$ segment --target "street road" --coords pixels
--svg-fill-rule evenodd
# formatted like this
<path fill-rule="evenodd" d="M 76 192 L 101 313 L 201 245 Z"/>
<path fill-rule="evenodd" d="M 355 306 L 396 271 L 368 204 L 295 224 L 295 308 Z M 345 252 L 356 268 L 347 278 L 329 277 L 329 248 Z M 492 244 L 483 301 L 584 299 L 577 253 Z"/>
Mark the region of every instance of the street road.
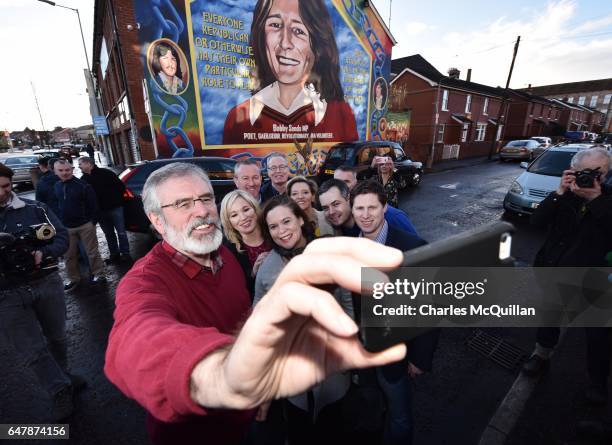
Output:
<path fill-rule="evenodd" d="M 414 408 L 416 421 L 415 445 L 457 444 L 475 444 L 488 421 L 516 376 L 517 370 L 507 370 L 469 349 L 465 343 L 472 329 L 447 329 L 442 334 L 433 372 L 415 380 Z M 113 443 L 124 444 L 146 443 L 143 409 L 117 391 L 102 373 L 107 338 L 112 322 L 115 289 L 119 279 L 126 271 L 124 267 L 108 266 L 109 284 L 97 287 L 84 286 L 67 295 L 70 360 L 73 371 L 85 376 L 90 385 L 76 397 L 74 416 L 69 419 L 72 443 L 103 444 Z M 522 171 L 516 163 L 482 163 L 481 165 L 426 175 L 419 188 L 404 192 L 399 205 L 408 212 L 421 236 L 429 241 L 435 241 L 499 218 L 502 213 L 501 202 L 512 179 Z M 3 423 L 17 422 L 24 423 L 43 422 L 51 402 L 41 393 L 33 375 L 24 369 L 16 354 L 9 347 L 0 345 L 2 357 L 0 364 L 0 418 Z M 528 222 L 517 220 L 518 229 L 513 241 L 514 254 L 521 260 L 531 261 L 543 238 L 542 233 L 528 226 Z M 489 332 L 527 351 L 532 349 L 534 334 L 533 329 L 496 329 Z M 150 247 L 147 238 L 141 235 L 132 235 L 131 241 L 135 254 L 142 257 Z M 98 231 L 103 257 L 108 254 L 102 233 Z"/>

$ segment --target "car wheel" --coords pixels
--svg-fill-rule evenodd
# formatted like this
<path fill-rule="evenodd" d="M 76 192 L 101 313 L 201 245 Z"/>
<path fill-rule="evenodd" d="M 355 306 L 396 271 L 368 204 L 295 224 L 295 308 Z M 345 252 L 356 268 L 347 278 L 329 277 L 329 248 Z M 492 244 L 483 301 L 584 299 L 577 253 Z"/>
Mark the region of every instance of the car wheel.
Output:
<path fill-rule="evenodd" d="M 501 163 L 507 162 L 506 161 L 506 159 L 502 157 L 499 158 L 499 159 Z"/>
<path fill-rule="evenodd" d="M 403 190 L 404 189 L 408 186 L 407 185 L 408 182 L 406 178 L 402 176 L 399 181 L 398 184 L 399 189 Z"/>
<path fill-rule="evenodd" d="M 421 181 L 422 177 L 422 172 L 416 171 L 418 172 L 414 172 L 411 178 L 410 182 L 412 187 L 415 187 L 419 185 Z"/>

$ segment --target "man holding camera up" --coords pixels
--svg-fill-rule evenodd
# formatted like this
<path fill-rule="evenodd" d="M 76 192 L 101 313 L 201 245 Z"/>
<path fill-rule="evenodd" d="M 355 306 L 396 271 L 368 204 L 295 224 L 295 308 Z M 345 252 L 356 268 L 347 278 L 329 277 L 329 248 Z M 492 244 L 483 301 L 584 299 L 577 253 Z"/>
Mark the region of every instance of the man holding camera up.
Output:
<path fill-rule="evenodd" d="M 548 233 L 545 243 L 536 256 L 533 266 L 550 267 L 589 267 L 606 266 L 606 256 L 612 249 L 612 191 L 602 184 L 612 164 L 612 157 L 604 148 L 593 148 L 577 152 L 571 160 L 571 169 L 564 171 L 558 189 L 543 200 L 532 216 L 531 221 L 534 225 L 548 227 Z M 610 351 L 609 328 L 593 328 L 586 328 L 587 346 L 587 363 L 590 385 L 586 395 L 587 400 L 593 404 L 605 404 L 608 398 L 607 382 L 610 369 Z M 530 359 L 524 365 L 523 372 L 528 375 L 538 375 L 548 369 L 552 352 L 559 339 L 560 329 L 554 327 L 538 328 L 536 349 Z"/>
<path fill-rule="evenodd" d="M 66 373 L 67 352 L 66 331 L 66 310 L 62 280 L 57 270 L 57 258 L 66 252 L 68 245 L 68 232 L 56 216 L 42 203 L 20 198 L 12 190 L 13 171 L 0 163 L 0 327 L 4 332 L 2 336 L 9 339 L 19 353 L 25 356 L 28 367 L 35 373 L 44 389 L 49 393 L 53 400 L 51 420 L 58 421 L 70 415 L 73 409 L 72 400 L 73 386 L 82 386 L 82 379 Z M 48 342 L 51 355 L 41 333 L 41 329 Z"/>

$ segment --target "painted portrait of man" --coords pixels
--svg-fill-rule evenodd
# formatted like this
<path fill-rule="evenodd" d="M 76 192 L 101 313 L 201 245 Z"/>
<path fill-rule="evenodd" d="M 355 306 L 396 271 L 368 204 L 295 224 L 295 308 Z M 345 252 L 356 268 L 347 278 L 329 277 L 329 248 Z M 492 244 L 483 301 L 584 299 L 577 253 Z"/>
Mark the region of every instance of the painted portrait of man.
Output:
<path fill-rule="evenodd" d="M 313 140 L 350 141 L 358 139 L 355 117 L 351 108 L 344 98 L 344 93 L 340 80 L 340 67 L 339 54 L 329 11 L 322 0 L 258 0 L 254 10 L 250 36 L 256 67 L 254 71 L 255 87 L 252 97 L 232 108 L 226 117 L 223 136 L 223 144 L 263 143 L 268 142 L 288 142 L 278 139 L 279 134 L 291 128 L 302 133 L 326 135 Z"/>

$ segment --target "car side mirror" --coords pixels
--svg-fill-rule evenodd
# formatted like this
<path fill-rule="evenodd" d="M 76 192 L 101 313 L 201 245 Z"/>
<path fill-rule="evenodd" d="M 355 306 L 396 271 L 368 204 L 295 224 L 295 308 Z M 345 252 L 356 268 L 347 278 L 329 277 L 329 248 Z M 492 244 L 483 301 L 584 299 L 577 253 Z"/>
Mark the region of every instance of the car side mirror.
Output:
<path fill-rule="evenodd" d="M 520 165 L 521 168 L 526 169 L 528 168 L 529 164 L 528 162 L 521 162 Z"/>

